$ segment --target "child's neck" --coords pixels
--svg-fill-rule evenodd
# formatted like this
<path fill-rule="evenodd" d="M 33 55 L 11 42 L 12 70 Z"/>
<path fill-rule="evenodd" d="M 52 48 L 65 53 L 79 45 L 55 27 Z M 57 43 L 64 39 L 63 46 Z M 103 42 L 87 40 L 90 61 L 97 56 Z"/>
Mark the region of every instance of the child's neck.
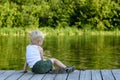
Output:
<path fill-rule="evenodd" d="M 33 45 L 40 46 L 40 45 L 36 43 L 32 43 L 31 45 Z"/>

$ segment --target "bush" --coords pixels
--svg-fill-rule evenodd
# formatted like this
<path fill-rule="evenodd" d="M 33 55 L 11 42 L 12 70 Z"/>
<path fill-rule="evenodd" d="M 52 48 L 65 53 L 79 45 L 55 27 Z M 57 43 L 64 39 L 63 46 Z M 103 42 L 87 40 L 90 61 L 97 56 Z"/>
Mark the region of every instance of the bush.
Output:
<path fill-rule="evenodd" d="M 64 28 L 65 27 L 75 27 L 83 29 L 90 29 L 105 30 L 109 30 L 120 29 L 120 0 L 1 0 L 0 3 L 0 25 L 1 29 L 3 27 L 26 27 L 30 26 L 43 27 L 49 26 L 55 28 L 60 27 Z"/>

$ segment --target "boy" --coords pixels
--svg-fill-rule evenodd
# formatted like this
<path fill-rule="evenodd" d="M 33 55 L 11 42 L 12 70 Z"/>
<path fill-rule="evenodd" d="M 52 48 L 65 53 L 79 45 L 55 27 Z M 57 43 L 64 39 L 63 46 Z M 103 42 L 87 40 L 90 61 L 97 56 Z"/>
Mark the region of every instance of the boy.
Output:
<path fill-rule="evenodd" d="M 68 72 L 66 73 L 72 72 L 76 69 L 75 68 L 74 66 L 68 67 L 66 66 L 60 61 L 58 59 L 52 58 L 48 60 L 44 60 L 43 55 L 43 48 L 41 47 L 44 39 L 44 34 L 41 32 L 37 30 L 33 30 L 30 34 L 30 38 L 31 44 L 26 47 L 26 61 L 24 65 L 24 69 L 23 71 L 24 73 L 27 72 L 27 68 L 28 66 L 33 70 L 31 71 L 38 74 L 51 73 L 64 73 Z M 55 65 L 59 67 L 60 68 L 54 69 L 53 70 L 53 65 Z"/>

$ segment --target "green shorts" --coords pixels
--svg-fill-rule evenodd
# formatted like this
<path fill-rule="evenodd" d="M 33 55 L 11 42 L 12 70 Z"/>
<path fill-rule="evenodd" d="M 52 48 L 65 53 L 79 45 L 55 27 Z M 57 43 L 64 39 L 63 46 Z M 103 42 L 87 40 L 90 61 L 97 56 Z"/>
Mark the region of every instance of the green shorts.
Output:
<path fill-rule="evenodd" d="M 52 71 L 52 64 L 51 60 L 47 60 L 45 61 L 41 60 L 37 62 L 36 62 L 32 69 L 32 73 L 33 72 L 37 74 L 41 74 L 48 73 L 51 69 Z"/>

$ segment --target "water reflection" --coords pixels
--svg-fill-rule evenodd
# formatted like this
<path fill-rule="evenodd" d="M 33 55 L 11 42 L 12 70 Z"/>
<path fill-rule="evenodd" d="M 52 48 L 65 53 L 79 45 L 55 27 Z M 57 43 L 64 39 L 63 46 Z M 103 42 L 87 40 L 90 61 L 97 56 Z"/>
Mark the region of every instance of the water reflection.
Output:
<path fill-rule="evenodd" d="M 80 36 L 48 36 L 46 37 L 43 45 L 45 53 L 45 58 L 47 59 L 53 57 L 57 58 L 67 65 L 74 65 L 78 68 L 77 69 L 83 68 L 92 69 L 114 69 L 120 68 L 120 36 L 99 36 L 82 35 Z M 18 70 L 23 68 L 25 57 L 25 51 L 26 45 L 30 44 L 29 43 L 29 39 L 30 38 L 21 36 L 17 37 L 0 36 L 0 69 L 18 69 Z"/>

